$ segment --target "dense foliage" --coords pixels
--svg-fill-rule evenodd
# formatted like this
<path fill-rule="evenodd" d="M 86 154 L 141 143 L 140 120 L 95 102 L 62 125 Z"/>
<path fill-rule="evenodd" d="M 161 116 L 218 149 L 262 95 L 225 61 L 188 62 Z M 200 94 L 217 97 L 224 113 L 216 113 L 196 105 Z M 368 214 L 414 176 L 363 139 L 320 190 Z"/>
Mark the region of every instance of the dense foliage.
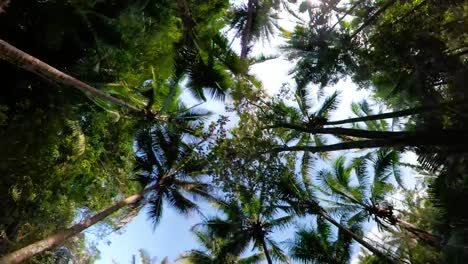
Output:
<path fill-rule="evenodd" d="M 468 65 L 468 1 L 452 0 L 322 0 L 312 1 L 258 0 L 235 1 L 221 0 L 132 1 L 118 0 L 19 1 L 0 0 L 0 69 L 3 78 L 0 105 L 0 253 L 12 262 L 24 247 L 44 238 L 53 237 L 55 242 L 24 258 L 31 263 L 93 263 L 100 255 L 80 231 L 98 223 L 107 231 L 122 228 L 146 205 L 156 227 L 167 204 L 184 213 L 200 211 L 195 197 L 210 202 L 218 213 L 192 228 L 202 247 L 181 253 L 180 261 L 188 263 L 256 263 L 261 262 L 348 263 L 353 259 L 363 263 L 465 263 L 468 258 L 468 214 L 464 207 L 468 199 L 468 115 L 467 87 Z M 273 94 L 250 73 L 251 66 L 276 57 L 257 56 L 254 46 L 281 38 L 285 40 L 280 49 L 280 59 L 288 59 L 293 67 L 278 94 Z M 340 120 L 335 117 L 341 105 L 339 87 L 347 80 L 371 96 L 351 104 L 352 117 Z M 195 102 L 223 101 L 236 124 L 223 117 L 209 125 L 207 112 L 183 103 L 188 97 Z M 71 75 L 93 87 L 87 93 L 72 83 L 62 81 Z M 402 157 L 411 152 L 417 154 L 417 161 L 409 162 Z M 285 20 L 293 21 L 294 29 L 289 31 L 282 25 Z M 150 263 L 149 255 L 141 250 L 142 261 Z M 290 237 L 285 241 L 277 241 L 277 233 Z M 47 67 L 56 67 L 63 75 L 49 71 Z M 62 240 L 51 234 L 67 234 Z M 8 43 L 21 50 L 13 52 Z"/>

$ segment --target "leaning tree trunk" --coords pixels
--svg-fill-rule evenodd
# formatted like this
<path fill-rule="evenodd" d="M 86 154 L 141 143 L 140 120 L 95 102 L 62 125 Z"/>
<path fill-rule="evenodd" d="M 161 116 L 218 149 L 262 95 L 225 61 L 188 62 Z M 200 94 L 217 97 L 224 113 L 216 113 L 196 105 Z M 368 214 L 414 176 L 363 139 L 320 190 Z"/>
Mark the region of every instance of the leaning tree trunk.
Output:
<path fill-rule="evenodd" d="M 320 211 L 319 214 L 322 217 L 335 226 L 348 235 L 361 245 L 367 249 L 371 252 L 380 257 L 385 259 L 389 259 L 389 257 L 383 253 L 378 249 L 370 244 L 350 230 L 342 225 L 336 221 L 324 211 Z"/>
<path fill-rule="evenodd" d="M 389 148 L 410 147 L 435 146 L 456 146 L 460 148 L 466 148 L 468 143 L 461 140 L 468 135 L 468 131 L 437 131 L 430 133 L 420 133 L 414 136 L 386 138 L 378 139 L 343 142 L 334 144 L 319 146 L 288 146 L 274 147 L 270 152 L 299 151 L 306 151 L 314 153 L 326 152 L 342 150 L 380 148 L 385 147 Z"/>
<path fill-rule="evenodd" d="M 379 218 L 388 221 L 392 225 L 397 226 L 407 231 L 412 234 L 417 238 L 423 241 L 427 244 L 435 248 L 440 250 L 442 246 L 442 241 L 441 237 L 432 234 L 424 230 L 419 228 L 413 224 L 399 218 L 393 214 L 392 210 L 387 209 L 377 206 L 366 206 L 365 208 L 369 213 L 374 215 Z"/>
<path fill-rule="evenodd" d="M 0 258 L 0 264 L 12 264 L 21 263 L 32 257 L 45 251 L 53 248 L 63 243 L 68 239 L 78 234 L 84 230 L 94 225 L 120 209 L 126 206 L 136 203 L 142 199 L 146 193 L 152 189 L 146 189 L 138 194 L 130 196 L 101 211 L 93 216 L 78 223 L 69 228 L 61 230 L 54 234 L 46 238 L 33 243 L 25 247 L 8 254 Z"/>
<path fill-rule="evenodd" d="M 269 252 L 266 242 L 264 237 L 263 237 L 261 242 L 262 242 L 263 251 L 264 253 L 268 264 L 272 264 L 273 263 L 270 255 Z"/>
<path fill-rule="evenodd" d="M 468 130 L 439 130 L 434 132 L 420 131 L 380 131 L 360 129 L 347 128 L 339 127 L 317 127 L 301 125 L 286 123 L 278 123 L 275 125 L 268 128 L 285 128 L 307 133 L 314 134 L 325 134 L 337 136 L 348 136 L 357 138 L 378 139 L 383 139 L 398 138 L 404 140 L 414 138 L 428 138 L 436 136 L 443 137 L 451 136 L 455 136 L 459 137 L 467 134 Z"/>
<path fill-rule="evenodd" d="M 0 58 L 10 63 L 35 74 L 41 77 L 46 78 L 60 84 L 73 87 L 81 91 L 86 94 L 97 97 L 115 104 L 124 107 L 134 113 L 144 115 L 150 115 L 144 110 L 142 110 L 119 99 L 109 95 L 55 68 L 28 54 L 6 42 L 0 39 Z"/>
<path fill-rule="evenodd" d="M 393 112 L 384 113 L 353 118 L 346 119 L 342 120 L 330 121 L 325 122 L 324 125 L 337 125 L 368 121 L 387 119 L 393 118 L 404 117 L 419 114 L 426 112 L 431 112 L 440 110 L 440 108 L 451 103 L 447 103 L 445 104 L 426 106 L 415 107 Z"/>

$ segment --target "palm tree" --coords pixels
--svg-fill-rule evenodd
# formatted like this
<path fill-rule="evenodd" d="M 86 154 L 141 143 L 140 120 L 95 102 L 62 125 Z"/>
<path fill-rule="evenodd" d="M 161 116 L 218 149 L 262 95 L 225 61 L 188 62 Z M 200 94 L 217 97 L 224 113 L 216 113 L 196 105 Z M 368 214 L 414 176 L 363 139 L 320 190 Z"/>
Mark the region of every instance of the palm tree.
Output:
<path fill-rule="evenodd" d="M 138 207 L 145 205 L 149 205 L 149 214 L 154 224 L 158 223 L 162 216 L 164 203 L 171 205 L 181 213 L 185 214 L 199 209 L 193 201 L 186 197 L 187 193 L 197 197 L 208 197 L 211 186 L 198 180 L 203 174 L 205 163 L 197 154 L 195 145 L 187 143 L 183 140 L 185 133 L 180 131 L 181 126 L 173 127 L 165 125 L 157 125 L 138 133 L 136 140 L 137 153 L 136 158 L 136 180 L 144 186 L 144 190 L 139 193 L 126 198 L 104 209 L 93 216 L 45 238 L 6 255 L 0 258 L 0 263 L 20 263 L 34 256 L 57 246 L 86 229 L 98 223 L 110 215 L 127 206 Z"/>
<path fill-rule="evenodd" d="M 269 264 L 273 264 L 273 258 L 286 262 L 287 258 L 281 249 L 271 236 L 274 231 L 283 229 L 290 224 L 295 215 L 288 215 L 277 217 L 278 212 L 278 208 L 273 201 L 267 201 L 265 195 L 246 192 L 239 195 L 239 197 L 225 201 L 219 201 L 219 206 L 225 214 L 226 218 L 216 217 L 207 220 L 202 224 L 209 228 L 216 236 L 227 240 L 222 250 L 223 254 L 229 253 L 235 255 L 241 254 L 248 246 L 251 241 L 255 248 L 263 252 L 266 259 Z"/>
<path fill-rule="evenodd" d="M 291 130 L 297 135 L 303 133 L 313 135 L 316 140 L 318 135 L 331 135 L 342 139 L 342 142 L 334 144 L 324 144 L 324 139 L 312 141 L 296 140 L 294 146 L 285 145 L 272 148 L 270 152 L 297 151 L 304 151 L 314 153 L 320 153 L 339 150 L 356 149 L 365 149 L 386 147 L 401 148 L 407 147 L 418 148 L 426 146 L 460 145 L 459 137 L 464 137 L 468 132 L 463 130 L 448 130 L 442 129 L 434 131 L 391 131 L 389 125 L 383 118 L 404 116 L 404 112 L 393 115 L 381 114 L 374 115 L 366 101 L 359 104 L 353 104 L 353 110 L 358 117 L 345 120 L 333 121 L 329 121 L 327 116 L 331 110 L 336 109 L 338 102 L 336 93 L 325 99 L 318 111 L 310 115 L 305 111 L 300 112 L 291 107 L 285 107 L 280 104 L 276 107 L 282 111 L 275 110 L 272 118 L 265 119 L 274 124 L 265 127 L 274 129 Z M 352 128 L 329 126 L 336 124 L 351 124 Z M 300 99 L 300 108 L 307 105 L 307 99 Z M 305 91 L 298 90 L 298 97 L 306 97 Z M 364 122 L 365 128 L 361 127 L 357 122 Z M 423 107 L 421 112 L 428 111 L 429 108 Z M 443 109 L 445 104 L 441 104 L 439 109 Z M 321 114 L 323 110 L 326 115 Z M 280 116 L 280 120 L 275 116 Z M 282 110 L 287 108 L 287 111 Z"/>
<path fill-rule="evenodd" d="M 195 225 L 192 230 L 203 249 L 199 250 L 194 249 L 184 253 L 178 258 L 182 263 L 193 264 L 215 264 L 219 263 L 234 264 L 252 264 L 259 263 L 265 258 L 264 254 L 260 253 L 254 254 L 250 256 L 241 258 L 239 255 L 235 255 L 223 252 L 226 245 L 229 245 L 229 242 L 222 238 L 216 237 L 210 229 L 199 225 Z"/>
<path fill-rule="evenodd" d="M 332 170 L 323 169 L 318 174 L 318 178 L 323 182 L 321 191 L 330 197 L 335 198 L 341 209 L 349 213 L 353 213 L 352 221 L 360 222 L 372 216 L 380 227 L 388 228 L 387 225 L 396 226 L 409 232 L 419 239 L 437 248 L 441 247 L 441 239 L 394 215 L 393 206 L 388 204 L 386 199 L 394 188 L 391 182 L 393 176 L 400 179 L 400 173 L 397 165 L 399 162 L 399 156 L 397 152 L 390 150 L 380 149 L 373 155 L 370 153 L 364 157 L 355 158 L 349 165 L 345 164 L 346 160 L 343 156 L 336 159 Z M 372 170 L 373 174 L 372 181 L 367 172 L 368 170 Z M 367 168 L 366 161 L 370 161 L 372 168 Z M 353 185 L 353 175 L 355 175 L 357 185 Z"/>
<path fill-rule="evenodd" d="M 333 242 L 333 234 L 329 224 L 328 224 L 321 218 L 317 218 L 317 227 L 313 229 L 302 228 L 297 231 L 294 238 L 291 243 L 290 250 L 292 258 L 305 263 L 319 263 L 342 264 L 350 263 L 352 238 L 339 230 L 337 236 Z M 356 225 L 350 229 L 356 233 L 357 226 Z"/>
<path fill-rule="evenodd" d="M 314 192 L 315 187 L 311 185 L 307 177 L 303 175 L 304 179 L 301 183 L 295 176 L 286 176 L 282 178 L 280 183 L 277 186 L 277 191 L 281 194 L 282 198 L 281 198 L 289 207 L 292 211 L 298 215 L 314 215 L 325 220 L 339 229 L 339 231 L 348 236 L 377 256 L 384 259 L 391 258 L 385 254 L 348 228 L 334 219 L 329 214 L 320 204 L 317 197 Z"/>
<path fill-rule="evenodd" d="M 281 28 L 277 21 L 279 17 L 277 13 L 281 0 L 248 0 L 247 4 L 232 8 L 229 15 L 231 16 L 230 27 L 236 31 L 236 37 L 240 35 L 241 41 L 241 53 L 240 55 L 241 59 L 247 58 L 248 54 L 251 50 L 251 44 L 253 41 L 257 41 L 261 39 L 270 39 L 276 29 Z"/>

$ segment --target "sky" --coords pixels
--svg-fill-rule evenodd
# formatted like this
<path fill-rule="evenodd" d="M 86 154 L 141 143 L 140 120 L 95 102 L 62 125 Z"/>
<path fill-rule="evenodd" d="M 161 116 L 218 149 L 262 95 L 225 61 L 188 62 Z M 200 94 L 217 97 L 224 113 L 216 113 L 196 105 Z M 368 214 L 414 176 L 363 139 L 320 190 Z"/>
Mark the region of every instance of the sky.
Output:
<path fill-rule="evenodd" d="M 201 221 L 201 216 L 194 214 L 187 217 L 179 214 L 170 207 L 166 207 L 160 224 L 155 228 L 147 217 L 146 209 L 142 210 L 133 220 L 118 233 L 114 233 L 104 238 L 98 245 L 101 255 L 101 259 L 95 263 L 102 264 L 116 263 L 123 264 L 131 263 L 132 255 L 138 255 L 138 249 L 145 249 L 152 257 L 156 257 L 160 262 L 166 255 L 172 264 L 182 252 L 198 247 L 197 241 L 190 231 L 191 227 Z M 291 82 L 290 70 L 294 65 L 284 57 L 279 58 L 255 65 L 251 69 L 251 73 L 255 74 L 262 82 L 264 89 L 271 95 L 275 94 L 284 82 Z M 352 116 L 350 108 L 351 103 L 371 97 L 367 91 L 358 89 L 350 80 L 339 81 L 334 87 L 326 90 L 326 94 L 330 94 L 336 90 L 340 91 L 341 104 L 333 116 L 333 119 L 343 119 Z M 254 47 L 253 54 L 281 54 L 278 47 L 284 43 L 284 39 L 274 38 L 270 44 L 263 45 L 259 43 Z M 217 114 L 226 114 L 223 102 L 210 101 L 200 106 Z M 215 211 L 206 204 L 201 204 L 202 209 L 212 215 Z M 292 31 L 291 23 L 283 19 L 283 26 Z M 368 233 L 376 233 L 376 226 L 367 226 Z M 414 156 L 409 155 L 405 160 L 409 162 L 414 162 Z M 182 96 L 189 102 L 193 102 L 187 93 Z M 415 182 L 410 180 L 407 184 L 412 186 Z M 282 238 L 291 234 L 278 234 Z M 356 256 L 352 263 L 356 263 Z M 406 170 L 404 174 L 409 174 Z"/>

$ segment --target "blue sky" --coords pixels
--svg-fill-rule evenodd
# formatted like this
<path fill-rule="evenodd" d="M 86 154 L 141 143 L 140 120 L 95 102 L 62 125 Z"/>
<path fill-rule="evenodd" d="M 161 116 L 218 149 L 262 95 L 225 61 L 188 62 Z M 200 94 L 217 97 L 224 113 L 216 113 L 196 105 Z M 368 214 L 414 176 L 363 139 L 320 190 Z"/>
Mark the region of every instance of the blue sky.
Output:
<path fill-rule="evenodd" d="M 101 252 L 101 259 L 97 264 L 110 264 L 113 260 L 117 263 L 123 264 L 130 263 L 133 254 L 138 255 L 138 250 L 142 248 L 146 250 L 160 261 L 167 256 L 172 263 L 183 251 L 198 247 L 195 238 L 189 231 L 194 224 L 201 222 L 201 216 L 194 214 L 188 217 L 179 214 L 169 207 L 166 207 L 160 224 L 154 230 L 152 223 L 147 219 L 146 210 L 142 210 L 119 234 L 114 233 L 104 238 L 99 244 L 98 248 Z M 291 62 L 282 57 L 253 66 L 250 71 L 262 81 L 265 90 L 271 94 L 275 94 L 284 82 L 290 82 L 291 78 L 288 73 L 292 66 Z M 370 97 L 369 93 L 363 90 L 359 90 L 351 81 L 341 81 L 334 87 L 327 89 L 327 95 L 336 90 L 341 90 L 341 104 L 332 119 L 339 119 L 346 118 L 351 116 L 350 106 L 352 101 L 356 102 Z M 279 53 L 277 47 L 283 44 L 284 40 L 280 38 L 275 38 L 270 45 L 265 46 L 260 43 L 255 46 L 253 53 L 258 54 L 262 53 L 267 54 Z M 222 102 L 208 102 L 200 106 L 217 114 L 226 114 Z M 282 234 L 277 234 L 281 241 L 292 235 L 291 231 L 286 231 Z M 214 214 L 214 210 L 209 208 L 208 204 L 203 204 L 204 211 L 209 215 Z M 285 21 L 285 26 L 292 31 L 291 24 Z M 193 102 L 187 94 L 183 96 L 188 102 Z M 373 225 L 368 227 L 369 232 L 375 232 Z M 409 157 L 406 161 L 413 162 L 415 157 Z"/>

